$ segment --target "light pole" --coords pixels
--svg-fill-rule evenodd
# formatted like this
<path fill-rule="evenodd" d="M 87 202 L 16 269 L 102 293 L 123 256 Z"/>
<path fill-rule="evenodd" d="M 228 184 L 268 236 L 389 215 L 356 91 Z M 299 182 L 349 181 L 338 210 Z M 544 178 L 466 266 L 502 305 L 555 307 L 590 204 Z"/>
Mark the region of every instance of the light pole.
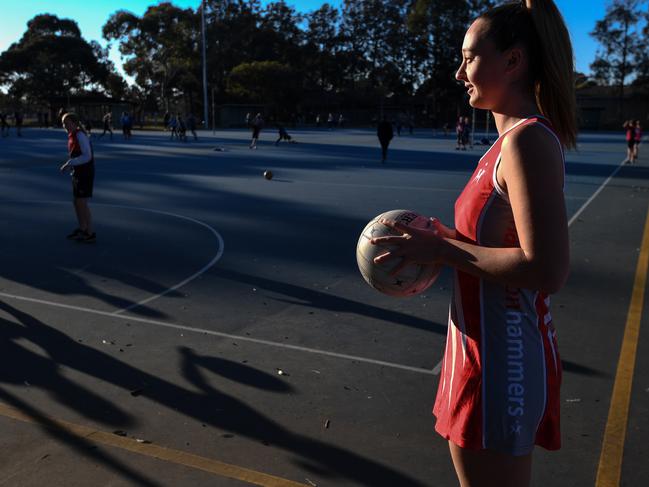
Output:
<path fill-rule="evenodd" d="M 212 134 L 215 135 L 215 90 L 213 86 L 212 89 Z"/>
<path fill-rule="evenodd" d="M 202 72 L 203 76 L 203 105 L 204 109 L 203 112 L 204 128 L 207 129 L 208 127 L 208 98 L 207 77 L 206 54 L 206 44 L 205 21 L 205 0 L 201 0 L 201 20 L 202 42 L 202 60 L 203 68 Z"/>
<path fill-rule="evenodd" d="M 472 107 L 472 122 L 471 137 L 470 146 L 472 149 L 474 144 L 474 140 L 476 121 L 476 112 L 475 107 Z"/>

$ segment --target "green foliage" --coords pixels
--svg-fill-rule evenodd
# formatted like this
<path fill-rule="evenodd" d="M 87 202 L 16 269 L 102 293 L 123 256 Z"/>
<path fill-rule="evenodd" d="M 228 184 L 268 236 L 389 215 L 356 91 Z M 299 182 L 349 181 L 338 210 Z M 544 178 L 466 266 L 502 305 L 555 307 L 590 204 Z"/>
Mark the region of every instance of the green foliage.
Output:
<path fill-rule="evenodd" d="M 306 16 L 307 28 L 305 35 L 305 44 L 304 48 L 309 67 L 305 72 L 309 84 L 324 90 L 340 84 L 339 67 L 341 63 L 338 60 L 341 48 L 340 25 L 340 15 L 338 10 L 326 2 L 319 8 Z"/>
<path fill-rule="evenodd" d="M 125 57 L 124 71 L 134 78 L 139 92 L 143 93 L 145 97 L 151 95 L 159 97 L 162 105 L 168 108 L 171 99 L 187 97 L 191 103 L 201 88 L 200 75 L 201 64 L 199 51 L 200 41 L 200 15 L 190 9 L 181 9 L 166 2 L 148 8 L 142 18 L 123 10 L 118 11 L 111 16 L 103 27 L 103 35 L 106 40 L 119 42 L 120 53 Z"/>
<path fill-rule="evenodd" d="M 428 95 L 431 99 L 433 113 L 437 112 L 437 106 L 445 99 L 461 99 L 463 92 L 460 85 L 455 80 L 455 73 L 461 62 L 460 51 L 466 29 L 471 22 L 482 12 L 493 6 L 494 2 L 487 0 L 458 1 L 454 0 L 416 0 L 407 18 L 407 25 L 414 38 L 414 56 L 419 60 L 420 72 L 425 74 L 420 79 L 419 92 Z"/>
<path fill-rule="evenodd" d="M 16 99 L 25 97 L 41 101 L 46 101 L 87 90 L 100 88 L 109 94 L 123 87 L 123 82 L 114 72 L 114 67 L 107 58 L 107 52 L 96 43 L 89 43 L 82 38 L 76 22 L 68 19 L 60 19 L 54 15 L 44 14 L 35 17 L 28 22 L 26 31 L 18 42 L 13 44 L 0 55 L 0 84 L 10 85 L 10 95 Z"/>
<path fill-rule="evenodd" d="M 227 91 L 230 95 L 256 102 L 260 102 L 278 106 L 294 103 L 299 95 L 301 86 L 299 77 L 294 69 L 287 65 L 274 61 L 261 61 L 241 64 L 233 69 L 228 78 Z"/>
<path fill-rule="evenodd" d="M 597 22 L 591 34 L 600 44 L 600 48 L 594 61 L 591 65 L 593 77 L 599 84 L 608 85 L 615 84 L 622 90 L 627 78 L 638 73 L 642 59 L 646 57 L 646 50 L 647 38 L 642 39 L 643 35 L 640 22 L 643 17 L 641 8 L 647 0 L 614 0 L 608 3 L 605 17 Z"/>
<path fill-rule="evenodd" d="M 298 105 L 347 104 L 366 107 L 376 105 L 379 98 L 392 94 L 397 98 L 421 97 L 435 111 L 462 103 L 462 93 L 454 79 L 463 35 L 471 20 L 483 9 L 493 4 L 491 0 L 344 0 L 341 9 L 326 3 L 307 14 L 300 14 L 284 0 L 265 2 L 258 0 L 205 0 L 206 38 L 208 83 L 218 104 L 232 101 L 279 104 L 297 109 Z M 201 101 L 202 80 L 201 9 L 180 9 L 168 1 L 151 6 L 141 17 L 122 9 L 115 12 L 103 26 L 103 38 L 118 45 L 123 58 L 125 72 L 134 78 L 136 84 L 129 88 L 116 74 L 105 49 L 82 40 L 77 25 L 72 21 L 43 15 L 33 19 L 19 49 L 11 49 L 0 58 L 0 83 L 11 83 L 15 90 L 36 90 L 36 83 L 56 94 L 82 89 L 89 84 L 100 84 L 104 92 L 137 100 L 140 104 L 165 109 L 179 100 L 194 110 Z M 32 62 L 32 85 L 27 86 L 26 77 L 7 68 Z"/>

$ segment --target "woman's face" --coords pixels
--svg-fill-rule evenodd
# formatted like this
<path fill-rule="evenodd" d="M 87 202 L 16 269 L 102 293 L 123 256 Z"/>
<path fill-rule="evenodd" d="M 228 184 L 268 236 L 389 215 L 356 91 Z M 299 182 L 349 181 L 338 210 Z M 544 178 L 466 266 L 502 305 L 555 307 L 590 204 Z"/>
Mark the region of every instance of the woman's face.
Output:
<path fill-rule="evenodd" d="M 469 96 L 469 102 L 472 107 L 490 110 L 497 106 L 506 94 L 507 86 L 504 76 L 506 72 L 507 62 L 505 54 L 500 52 L 492 41 L 486 35 L 486 22 L 479 18 L 470 26 L 465 35 L 462 47 L 462 63 L 456 73 L 456 79 L 464 83 Z"/>

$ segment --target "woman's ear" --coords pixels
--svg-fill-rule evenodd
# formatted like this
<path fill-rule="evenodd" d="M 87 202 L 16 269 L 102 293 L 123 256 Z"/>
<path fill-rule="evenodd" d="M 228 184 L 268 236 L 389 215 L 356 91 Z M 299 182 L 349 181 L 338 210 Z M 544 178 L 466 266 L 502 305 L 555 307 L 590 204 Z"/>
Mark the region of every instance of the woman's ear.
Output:
<path fill-rule="evenodd" d="M 506 58 L 505 73 L 512 75 L 516 78 L 519 78 L 525 75 L 525 66 L 526 64 L 524 54 L 522 49 L 518 47 L 514 47 L 509 50 L 506 54 Z"/>

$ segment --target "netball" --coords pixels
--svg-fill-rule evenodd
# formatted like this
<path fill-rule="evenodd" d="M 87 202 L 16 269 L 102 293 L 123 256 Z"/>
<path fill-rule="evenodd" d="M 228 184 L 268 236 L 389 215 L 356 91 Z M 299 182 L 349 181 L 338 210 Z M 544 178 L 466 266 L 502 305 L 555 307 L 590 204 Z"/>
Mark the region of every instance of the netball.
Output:
<path fill-rule="evenodd" d="M 430 229 L 434 228 L 433 222 L 429 218 L 408 210 L 392 210 L 379 215 L 370 221 L 363 230 L 358 241 L 356 254 L 358 266 L 362 276 L 369 285 L 381 292 L 390 296 L 403 297 L 419 294 L 432 285 L 437 278 L 441 270 L 441 266 L 411 264 L 395 275 L 390 274 L 399 263 L 398 258 L 386 263 L 374 264 L 374 258 L 390 250 L 390 247 L 373 245 L 371 239 L 384 236 L 401 235 L 399 232 L 383 224 L 380 220 L 392 220 L 415 228 Z"/>

